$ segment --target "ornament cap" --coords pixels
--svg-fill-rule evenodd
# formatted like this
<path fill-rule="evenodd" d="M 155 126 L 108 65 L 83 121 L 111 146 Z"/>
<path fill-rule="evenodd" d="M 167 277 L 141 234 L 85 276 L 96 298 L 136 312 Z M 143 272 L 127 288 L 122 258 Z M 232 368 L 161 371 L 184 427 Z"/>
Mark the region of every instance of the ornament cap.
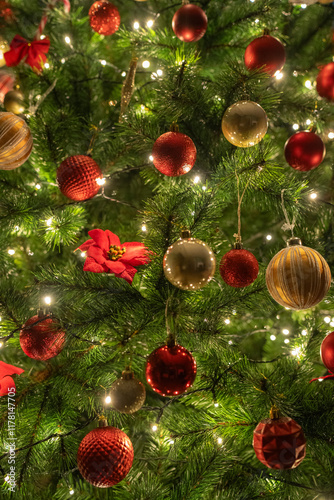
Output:
<path fill-rule="evenodd" d="M 107 419 L 103 416 L 101 418 L 100 416 L 99 422 L 99 426 L 100 428 L 105 427 L 109 426 L 108 425 Z"/>
<path fill-rule="evenodd" d="M 270 35 L 270 30 L 268 28 L 264 28 L 263 31 L 263 36 L 268 35 Z"/>
<path fill-rule="evenodd" d="M 275 420 L 279 419 L 280 418 L 280 414 L 278 408 L 275 406 L 273 406 L 270 411 L 270 419 Z"/>
<path fill-rule="evenodd" d="M 179 127 L 177 123 L 178 122 L 172 122 L 171 126 L 170 127 L 170 131 L 173 132 L 179 132 Z"/>
<path fill-rule="evenodd" d="M 243 246 L 241 242 L 239 241 L 238 241 L 234 244 L 233 248 L 237 250 L 239 250 L 243 249 Z"/>
<path fill-rule="evenodd" d="M 184 239 L 191 238 L 191 234 L 190 230 L 182 230 L 181 234 L 181 238 Z"/>
<path fill-rule="evenodd" d="M 130 380 L 134 378 L 134 374 L 130 367 L 125 367 L 127 368 L 123 371 L 122 372 L 122 378 L 125 380 Z"/>
<path fill-rule="evenodd" d="M 293 246 L 302 245 L 302 242 L 300 238 L 296 237 L 294 237 L 290 238 L 287 242 L 287 245 L 288 247 Z"/>
<path fill-rule="evenodd" d="M 167 340 L 167 344 L 168 348 L 172 348 L 175 347 L 176 344 L 175 337 L 173 334 L 169 334 Z"/>

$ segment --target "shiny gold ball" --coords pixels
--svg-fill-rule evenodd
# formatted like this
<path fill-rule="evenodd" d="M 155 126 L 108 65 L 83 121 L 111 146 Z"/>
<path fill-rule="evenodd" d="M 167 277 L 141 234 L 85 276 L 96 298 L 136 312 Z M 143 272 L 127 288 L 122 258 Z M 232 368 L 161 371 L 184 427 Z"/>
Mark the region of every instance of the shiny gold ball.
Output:
<path fill-rule="evenodd" d="M 266 283 L 270 294 L 276 302 L 285 307 L 295 310 L 302 310 L 310 308 L 321 302 L 329 290 L 331 282 L 331 274 L 330 269 L 326 261 L 317 251 L 302 245 L 300 238 L 291 238 L 288 242 L 288 247 L 277 253 L 269 263 L 266 273 Z"/>
<path fill-rule="evenodd" d="M 268 129 L 268 121 L 266 113 L 260 105 L 251 101 L 239 101 L 228 108 L 224 114 L 222 121 L 222 130 L 225 137 L 232 144 L 239 147 L 248 147 L 253 146 L 262 140 Z"/>
<path fill-rule="evenodd" d="M 122 373 L 122 377 L 117 380 L 112 384 L 110 392 L 111 401 L 112 407 L 122 413 L 130 414 L 139 410 L 144 404 L 146 396 L 146 391 L 144 385 L 136 378 L 131 370 L 124 370 Z"/>
<path fill-rule="evenodd" d="M 29 157 L 32 151 L 33 141 L 29 127 L 23 119 L 9 112 L 0 112 L 0 170 L 12 170 L 22 165 Z"/>
<path fill-rule="evenodd" d="M 214 275 L 216 266 L 215 257 L 211 249 L 205 243 L 198 239 L 189 237 L 190 238 L 181 238 L 169 247 L 163 259 L 163 266 L 165 277 L 175 286 L 183 290 L 197 290 L 206 286 Z"/>
<path fill-rule="evenodd" d="M 0 67 L 2 67 L 6 65 L 6 63 L 3 54 L 8 51 L 10 50 L 9 44 L 5 40 L 0 37 Z"/>
<path fill-rule="evenodd" d="M 17 90 L 13 90 L 6 93 L 4 99 L 4 106 L 7 111 L 19 115 L 23 113 L 25 108 L 24 103 L 24 98 L 23 93 Z"/>

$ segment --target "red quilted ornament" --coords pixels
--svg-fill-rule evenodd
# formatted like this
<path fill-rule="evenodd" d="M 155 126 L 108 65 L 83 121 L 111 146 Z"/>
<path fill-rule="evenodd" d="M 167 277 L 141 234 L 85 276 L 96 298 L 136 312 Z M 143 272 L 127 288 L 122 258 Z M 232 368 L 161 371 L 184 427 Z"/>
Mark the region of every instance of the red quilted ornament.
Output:
<path fill-rule="evenodd" d="M 106 0 L 98 0 L 92 4 L 89 11 L 90 23 L 91 26 L 94 31 L 102 35 L 111 35 L 116 32 L 119 28 L 121 19 L 119 12 L 116 6 Z"/>
<path fill-rule="evenodd" d="M 180 345 L 163 345 L 151 353 L 147 361 L 146 368 L 146 377 L 147 381 L 154 391 L 164 396 L 173 396 L 184 393 L 194 382 L 196 375 L 196 362 L 190 352 Z"/>
<path fill-rule="evenodd" d="M 334 332 L 331 332 L 326 336 L 321 345 L 320 353 L 323 364 L 325 365 L 328 370 L 334 373 Z"/>
<path fill-rule="evenodd" d="M 195 5 L 191 4 L 186 4 L 176 11 L 173 17 L 172 23 L 172 27 L 174 32 L 179 39 L 185 42 L 192 42 L 200 40 L 204 35 L 206 31 L 208 22 L 207 17 L 204 11 L 199 7 Z"/>
<path fill-rule="evenodd" d="M 295 468 L 301 463 L 305 456 L 306 452 L 306 441 L 301 426 L 291 418 L 287 417 L 271 418 L 262 420 L 255 429 L 253 435 L 253 447 L 257 457 L 263 464 L 272 469 L 290 469 Z"/>
<path fill-rule="evenodd" d="M 163 134 L 155 141 L 152 152 L 154 166 L 162 173 L 168 176 L 179 176 L 188 173 L 193 167 L 195 163 L 197 151 L 193 141 L 186 135 L 179 132 L 168 132 Z"/>
<path fill-rule="evenodd" d="M 35 315 L 28 320 L 23 326 L 20 332 L 20 345 L 25 354 L 31 358 L 38 360 L 48 360 L 58 355 L 63 348 L 65 340 L 65 332 L 61 330 L 59 324 L 53 318 L 45 318 Z M 32 325 L 37 322 L 37 324 Z"/>
<path fill-rule="evenodd" d="M 93 197 L 98 193 L 100 186 L 98 183 L 98 179 L 102 179 L 103 175 L 97 163 L 93 159 L 88 156 L 82 155 L 75 155 L 68 158 L 61 163 L 57 170 L 57 182 L 62 193 L 70 199 L 77 201 L 81 201 L 89 199 Z"/>
<path fill-rule="evenodd" d="M 278 71 L 282 69 L 285 63 L 286 57 L 285 49 L 282 43 L 277 39 L 269 35 L 265 35 L 255 39 L 247 46 L 244 57 L 245 65 L 249 70 L 260 69 L 264 72 L 272 76 Z"/>
<path fill-rule="evenodd" d="M 248 286 L 255 281 L 258 275 L 259 269 L 258 261 L 252 253 L 244 249 L 235 248 L 226 253 L 222 258 L 219 269 L 222 279 L 230 286 L 239 288 Z"/>
<path fill-rule="evenodd" d="M 94 486 L 102 488 L 110 487 L 118 483 L 126 477 L 132 465 L 134 456 L 133 446 L 129 437 L 121 430 L 115 427 L 107 426 L 107 421 L 102 421 L 99 427 L 89 432 L 80 443 L 77 455 L 77 462 L 79 470 L 84 479 Z"/>
<path fill-rule="evenodd" d="M 329 100 L 330 101 L 334 101 L 334 62 L 331 62 L 323 67 L 319 73 L 316 80 L 317 84 L 316 88 L 319 95 Z"/>
<path fill-rule="evenodd" d="M 326 153 L 326 149 L 324 143 L 318 135 L 312 132 L 304 131 L 296 133 L 287 140 L 284 151 L 286 160 L 289 165 L 296 170 L 303 171 L 309 171 L 314 169 L 320 165 L 324 158 Z"/>

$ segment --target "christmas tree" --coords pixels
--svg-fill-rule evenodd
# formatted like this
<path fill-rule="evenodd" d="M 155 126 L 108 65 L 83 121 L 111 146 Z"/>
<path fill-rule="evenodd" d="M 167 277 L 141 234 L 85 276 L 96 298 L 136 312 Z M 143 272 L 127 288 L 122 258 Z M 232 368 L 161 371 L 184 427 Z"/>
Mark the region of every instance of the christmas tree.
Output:
<path fill-rule="evenodd" d="M 65 1 L 14 0 L 0 3 L 0 191 L 0 310 L 1 498 L 153 500 L 264 499 L 282 500 L 333 499 L 333 425 L 334 319 L 330 269 L 334 263 L 333 208 L 334 71 L 333 54 L 333 4 L 327 0 L 298 2 L 291 0 L 202 0 L 192 3 L 163 0 Z"/>

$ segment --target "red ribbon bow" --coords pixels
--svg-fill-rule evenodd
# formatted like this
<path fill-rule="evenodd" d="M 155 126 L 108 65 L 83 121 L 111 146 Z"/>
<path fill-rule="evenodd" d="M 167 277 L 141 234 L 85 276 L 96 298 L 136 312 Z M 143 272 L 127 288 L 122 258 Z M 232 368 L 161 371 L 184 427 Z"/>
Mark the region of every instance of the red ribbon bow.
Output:
<path fill-rule="evenodd" d="M 37 40 L 29 42 L 19 35 L 15 35 L 10 45 L 10 50 L 4 53 L 4 58 L 7 66 L 14 66 L 18 65 L 20 61 L 26 58 L 25 62 L 29 65 L 34 69 L 35 68 L 40 71 L 42 68 L 41 63 L 44 63 L 46 60 L 46 55 L 44 55 L 48 52 L 50 45 L 50 41 L 47 37 L 42 40 Z"/>

